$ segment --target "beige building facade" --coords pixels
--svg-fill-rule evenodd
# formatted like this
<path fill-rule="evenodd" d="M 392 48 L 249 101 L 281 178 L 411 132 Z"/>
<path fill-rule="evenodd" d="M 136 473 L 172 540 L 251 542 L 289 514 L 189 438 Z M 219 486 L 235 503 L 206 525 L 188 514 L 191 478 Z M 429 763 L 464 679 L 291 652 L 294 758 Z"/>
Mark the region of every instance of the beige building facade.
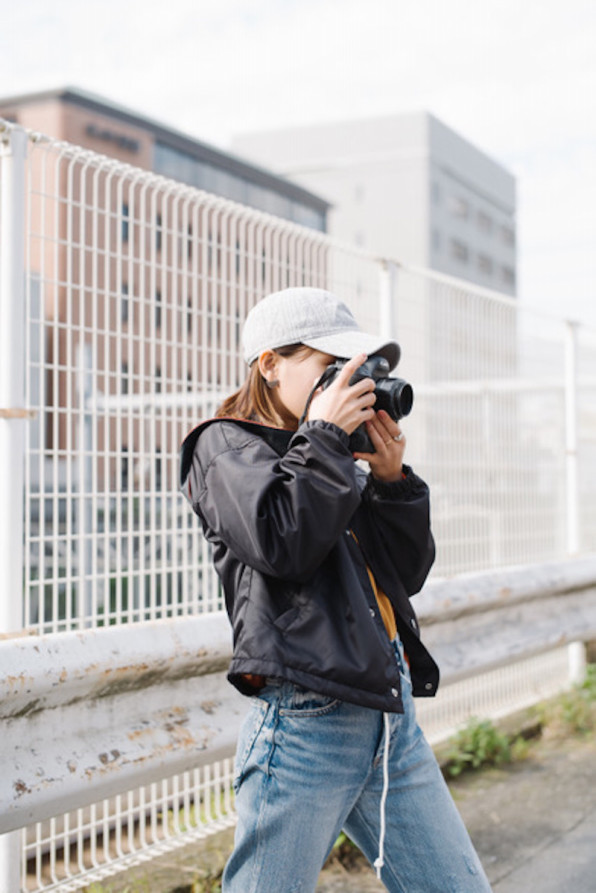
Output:
<path fill-rule="evenodd" d="M 150 455 L 176 454 L 171 425 L 149 425 L 145 422 L 207 389 L 217 393 L 234 389 L 246 373 L 238 353 L 241 324 L 248 309 L 270 289 L 300 283 L 303 269 L 313 269 L 310 233 L 315 240 L 325 230 L 328 203 L 298 186 L 81 91 L 65 90 L 0 101 L 0 117 L 45 136 L 29 142 L 27 165 L 29 318 L 28 343 L 32 403 L 38 405 L 44 421 L 37 448 L 58 451 L 65 467 L 80 453 L 91 404 L 95 413 L 89 448 L 100 457 L 96 479 L 116 490 L 133 473 L 142 474 Z M 303 226 L 303 238 L 283 239 L 283 220 Z M 315 266 L 324 278 L 325 259 L 319 251 Z M 257 223 L 246 207 L 265 212 Z M 101 404 L 107 408 L 103 418 L 96 408 Z"/>

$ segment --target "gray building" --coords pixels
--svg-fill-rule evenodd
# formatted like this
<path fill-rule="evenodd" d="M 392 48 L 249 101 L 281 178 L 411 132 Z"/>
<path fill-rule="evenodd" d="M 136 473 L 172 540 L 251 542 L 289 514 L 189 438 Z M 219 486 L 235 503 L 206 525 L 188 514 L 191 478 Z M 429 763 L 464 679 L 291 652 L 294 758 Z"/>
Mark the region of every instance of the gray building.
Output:
<path fill-rule="evenodd" d="M 234 151 L 279 173 L 328 200 L 333 206 L 329 214 L 329 233 L 344 241 L 411 265 L 428 267 L 514 296 L 516 288 L 515 178 L 503 167 L 429 113 L 419 112 L 394 116 L 241 135 L 232 142 Z"/>

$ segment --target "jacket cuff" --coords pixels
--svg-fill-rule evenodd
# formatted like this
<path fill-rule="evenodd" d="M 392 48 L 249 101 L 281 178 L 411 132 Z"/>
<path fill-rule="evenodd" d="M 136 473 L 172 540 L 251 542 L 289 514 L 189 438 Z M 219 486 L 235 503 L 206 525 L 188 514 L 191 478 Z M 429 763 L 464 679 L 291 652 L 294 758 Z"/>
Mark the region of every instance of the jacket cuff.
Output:
<path fill-rule="evenodd" d="M 297 434 L 305 431 L 314 429 L 330 431 L 338 436 L 342 445 L 349 449 L 349 436 L 343 429 L 331 422 L 323 420 L 305 421 L 296 432 Z"/>
<path fill-rule="evenodd" d="M 375 479 L 371 472 L 369 472 L 366 489 L 371 493 L 383 498 L 403 498 L 415 493 L 424 491 L 428 488 L 424 481 L 415 474 L 410 466 L 404 464 L 402 467 L 403 474 L 401 479 L 394 482 L 386 482 Z"/>

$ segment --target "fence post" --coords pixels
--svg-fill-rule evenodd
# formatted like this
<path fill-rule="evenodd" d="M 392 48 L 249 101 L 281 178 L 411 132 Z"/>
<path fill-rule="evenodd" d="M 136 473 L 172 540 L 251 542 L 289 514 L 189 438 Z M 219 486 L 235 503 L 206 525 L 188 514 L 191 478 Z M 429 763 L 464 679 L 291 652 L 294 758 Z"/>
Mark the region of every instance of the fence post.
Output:
<path fill-rule="evenodd" d="M 2 496 L 0 503 L 0 633 L 15 633 L 23 626 L 23 566 L 25 414 L 24 409 L 25 353 L 24 349 L 25 309 L 25 163 L 27 151 L 27 133 L 21 128 L 15 127 L 0 135 L 0 492 Z M 20 890 L 20 831 L 0 835 L 0 889 L 8 891 Z"/>
<path fill-rule="evenodd" d="M 568 555 L 576 555 L 580 550 L 578 468 L 578 387 L 577 364 L 577 339 L 578 323 L 567 320 L 566 326 L 565 369 L 565 400 L 566 494 L 566 549 Z M 586 648 L 582 641 L 570 643 L 568 647 L 569 673 L 570 684 L 580 684 L 585 678 L 586 672 Z"/>
<path fill-rule="evenodd" d="M 379 307 L 380 314 L 379 336 L 389 339 L 395 339 L 397 330 L 396 322 L 397 316 L 396 298 L 397 278 L 398 269 L 396 263 L 382 258 L 380 272 Z"/>
<path fill-rule="evenodd" d="M 580 549 L 579 515 L 578 466 L 578 414 L 577 347 L 577 333 L 578 323 L 571 321 L 566 321 L 565 376 L 565 437 L 566 459 L 566 550 L 568 555 L 576 555 Z"/>

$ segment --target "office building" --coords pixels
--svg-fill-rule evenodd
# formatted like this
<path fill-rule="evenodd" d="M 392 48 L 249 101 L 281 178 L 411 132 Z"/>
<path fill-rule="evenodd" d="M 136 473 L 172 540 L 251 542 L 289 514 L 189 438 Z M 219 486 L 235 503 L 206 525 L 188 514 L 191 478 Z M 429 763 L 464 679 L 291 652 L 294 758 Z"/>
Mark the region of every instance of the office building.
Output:
<path fill-rule="evenodd" d="M 329 234 L 350 244 L 409 265 L 431 268 L 513 296 L 516 291 L 516 198 L 514 177 L 501 165 L 426 111 L 385 117 L 240 135 L 233 140 L 233 150 L 250 160 L 263 165 L 327 199 L 332 205 L 329 215 Z"/>

